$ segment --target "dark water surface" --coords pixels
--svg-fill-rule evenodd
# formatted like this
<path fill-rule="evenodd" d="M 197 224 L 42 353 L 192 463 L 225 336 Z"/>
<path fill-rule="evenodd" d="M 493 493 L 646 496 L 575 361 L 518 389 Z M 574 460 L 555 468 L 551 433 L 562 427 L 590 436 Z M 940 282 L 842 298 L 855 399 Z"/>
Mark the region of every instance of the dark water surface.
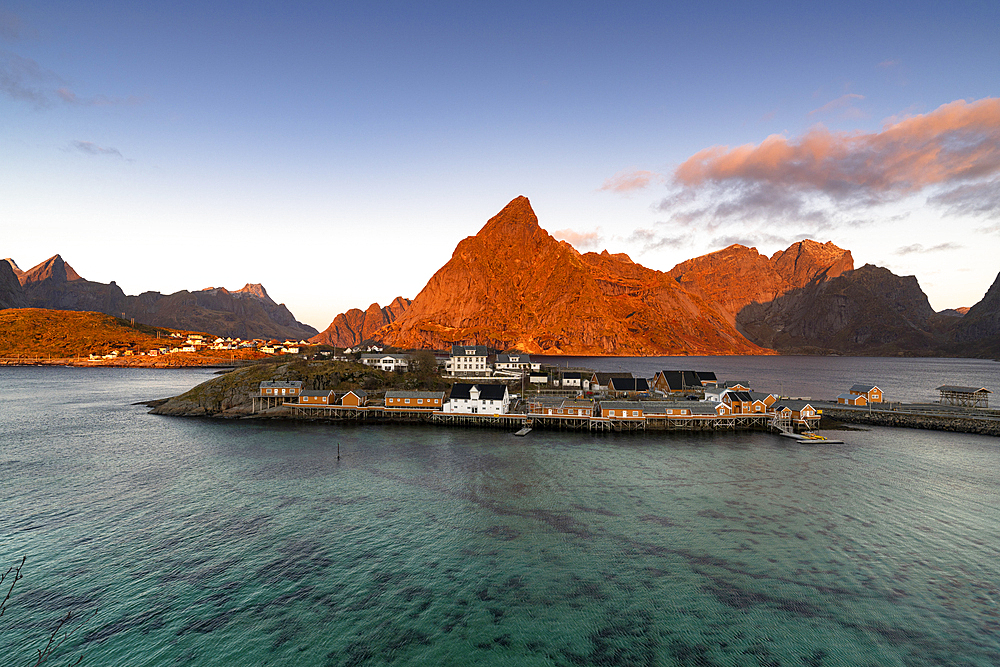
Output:
<path fill-rule="evenodd" d="M 856 383 L 874 383 L 885 391 L 887 401 L 903 401 L 912 403 L 936 401 L 940 397 L 936 388 L 942 385 L 984 386 L 994 391 L 1000 390 L 1000 363 L 985 359 L 780 356 L 670 357 L 536 357 L 532 359 L 560 366 L 579 366 L 607 372 L 623 371 L 650 378 L 660 370 L 714 371 L 720 380 L 747 380 L 755 390 L 776 392 L 787 397 L 799 396 L 817 400 L 833 400 Z"/>
<path fill-rule="evenodd" d="M 534 432 L 524 439 L 488 430 L 211 421 L 150 416 L 133 401 L 175 394 L 210 376 L 204 371 L 143 371 L 120 369 L 0 368 L 0 555 L 6 564 L 29 558 L 0 626 L 2 664 L 30 665 L 55 621 L 68 611 L 83 615 L 79 630 L 58 650 L 59 665 L 82 653 L 85 665 L 367 665 L 388 664 L 617 665 L 997 665 L 1000 659 L 1000 438 L 881 428 L 843 434 L 845 445 L 802 445 L 765 434 L 684 434 L 600 435 Z"/>

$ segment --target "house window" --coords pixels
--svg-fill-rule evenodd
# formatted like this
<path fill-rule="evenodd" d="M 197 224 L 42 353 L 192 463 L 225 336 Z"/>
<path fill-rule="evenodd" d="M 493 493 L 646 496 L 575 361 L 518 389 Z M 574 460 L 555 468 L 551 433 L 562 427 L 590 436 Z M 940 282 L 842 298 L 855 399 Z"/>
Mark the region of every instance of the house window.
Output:
<path fill-rule="evenodd" d="M 410 399 L 408 398 L 406 399 L 405 400 L 405 404 L 410 404 Z"/>
<path fill-rule="evenodd" d="M 423 403 L 423 399 L 418 398 L 418 400 L 417 398 L 418 404 L 422 404 Z"/>
<path fill-rule="evenodd" d="M 633 411 L 633 416 L 635 417 L 639 416 L 639 412 L 637 411 Z"/>

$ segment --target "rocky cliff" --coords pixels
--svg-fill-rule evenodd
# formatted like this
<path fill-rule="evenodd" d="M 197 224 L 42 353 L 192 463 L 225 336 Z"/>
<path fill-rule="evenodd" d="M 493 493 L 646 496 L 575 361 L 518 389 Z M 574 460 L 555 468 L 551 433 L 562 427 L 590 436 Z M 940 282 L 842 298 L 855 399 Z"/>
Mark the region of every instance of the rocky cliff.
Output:
<path fill-rule="evenodd" d="M 411 305 L 411 300 L 401 297 L 397 297 L 389 305 L 383 308 L 377 303 L 371 304 L 367 310 L 363 311 L 356 308 L 337 315 L 327 329 L 311 338 L 310 342 L 338 347 L 351 347 L 372 339 L 379 330 L 395 321 Z"/>
<path fill-rule="evenodd" d="M 1000 273 L 984 296 L 982 300 L 967 310 L 963 317 L 953 325 L 952 344 L 950 351 L 954 353 L 967 353 L 971 348 L 977 356 L 1000 356 Z"/>
<path fill-rule="evenodd" d="M 854 268 L 851 252 L 840 248 L 831 242 L 821 243 L 811 240 L 803 240 L 792 245 L 786 250 L 777 252 L 769 258 L 758 253 L 757 249 L 735 244 L 724 249 L 682 262 L 669 271 L 670 276 L 690 289 L 698 289 L 708 298 L 717 303 L 734 317 L 748 304 L 769 302 L 795 289 L 802 288 L 814 281 L 828 280 Z"/>
<path fill-rule="evenodd" d="M 832 353 L 864 355 L 933 354 L 939 351 L 947 339 L 947 328 L 954 319 L 934 313 L 914 276 L 896 276 L 886 269 L 871 265 L 866 265 L 856 270 L 846 272 L 830 280 L 815 277 L 806 286 L 792 290 L 769 302 L 748 304 L 738 313 L 737 320 L 742 331 L 759 344 L 787 353 Z"/>
<path fill-rule="evenodd" d="M 21 308 L 26 307 L 27 303 L 24 292 L 17 275 L 15 272 L 16 266 L 11 260 L 0 261 L 0 309 L 17 308 Z"/>
<path fill-rule="evenodd" d="M 146 292 L 137 296 L 129 296 L 113 281 L 107 284 L 85 280 L 59 256 L 55 255 L 31 269 L 16 274 L 22 289 L 22 306 L 59 310 L 99 312 L 136 321 L 153 326 L 208 332 L 216 335 L 249 338 L 303 339 L 316 334 L 316 329 L 297 321 L 285 305 L 275 303 L 260 284 L 249 284 L 234 293 L 219 287 L 193 292 L 183 291 L 167 295 L 156 292 Z M 13 270 L 16 266 L 11 259 L 2 263 Z M 0 285 L 0 301 L 5 293 Z"/>
<path fill-rule="evenodd" d="M 769 352 L 751 343 L 734 328 L 733 318 L 696 290 L 689 290 L 669 275 L 634 264 L 626 255 L 580 253 L 567 243 L 557 241 L 542 230 L 527 198 L 519 196 L 485 224 L 478 234 L 459 243 L 451 259 L 430 280 L 404 313 L 377 334 L 385 343 L 406 348 L 442 348 L 454 343 L 474 343 L 535 353 L 589 355 L 760 354 Z"/>

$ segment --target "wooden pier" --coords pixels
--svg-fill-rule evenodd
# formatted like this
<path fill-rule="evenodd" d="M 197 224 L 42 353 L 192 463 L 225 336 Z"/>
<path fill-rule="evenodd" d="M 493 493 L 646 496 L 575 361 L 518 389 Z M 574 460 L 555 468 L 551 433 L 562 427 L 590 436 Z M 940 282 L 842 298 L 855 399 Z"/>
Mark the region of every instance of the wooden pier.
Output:
<path fill-rule="evenodd" d="M 800 424 L 777 424 L 773 414 L 752 414 L 723 416 L 695 415 L 675 416 L 647 416 L 619 418 L 584 415 L 558 415 L 534 413 L 496 414 L 451 413 L 415 408 L 386 408 L 382 406 L 303 405 L 295 402 L 283 402 L 280 406 L 291 409 L 294 417 L 323 420 L 392 423 L 424 423 L 453 426 L 496 428 L 514 432 L 526 429 L 565 430 L 596 432 L 683 431 L 753 431 L 785 432 L 794 430 L 794 426 L 814 427 L 806 422 Z"/>

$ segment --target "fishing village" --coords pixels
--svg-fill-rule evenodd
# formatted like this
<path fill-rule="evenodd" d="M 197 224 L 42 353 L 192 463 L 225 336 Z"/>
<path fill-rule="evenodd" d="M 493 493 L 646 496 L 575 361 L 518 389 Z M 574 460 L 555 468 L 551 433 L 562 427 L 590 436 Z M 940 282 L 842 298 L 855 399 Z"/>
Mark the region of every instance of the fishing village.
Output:
<path fill-rule="evenodd" d="M 250 416 L 371 423 L 426 423 L 436 425 L 500 428 L 524 435 L 537 428 L 601 432 L 662 431 L 768 431 L 793 439 L 840 442 L 816 433 L 823 421 L 937 429 L 1000 435 L 1000 412 L 989 409 L 989 388 L 953 385 L 938 386 L 939 402 L 919 406 L 889 401 L 880 385 L 866 381 L 837 389 L 835 398 L 791 397 L 753 385 L 745 379 L 722 379 L 710 370 L 661 370 L 651 378 L 635 377 L 631 372 L 601 372 L 584 368 L 546 367 L 527 354 L 515 352 L 495 354 L 483 345 L 455 345 L 448 356 L 438 360 L 443 377 L 453 381 L 448 391 L 388 389 L 381 393 L 358 388 L 343 390 L 307 388 L 301 380 L 264 380 L 250 394 Z M 412 362 L 411 355 L 372 351 L 358 355 L 359 363 L 388 371 L 404 372 Z"/>

